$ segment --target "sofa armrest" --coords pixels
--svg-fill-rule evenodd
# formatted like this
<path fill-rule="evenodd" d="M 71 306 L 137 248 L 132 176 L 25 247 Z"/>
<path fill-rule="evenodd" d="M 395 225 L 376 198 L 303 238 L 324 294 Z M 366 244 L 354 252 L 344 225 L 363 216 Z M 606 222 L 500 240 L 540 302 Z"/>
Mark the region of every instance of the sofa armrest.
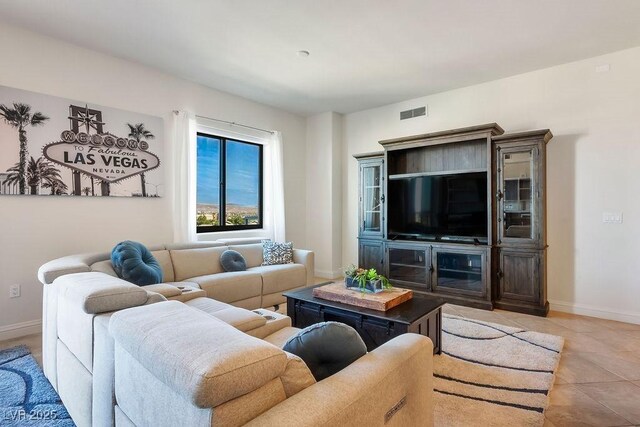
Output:
<path fill-rule="evenodd" d="M 66 299 L 69 303 L 79 307 L 87 314 L 95 314 L 120 310 L 145 304 L 149 297 L 147 291 L 143 288 L 104 273 L 90 272 L 62 276 L 55 281 L 56 286 L 62 289 L 60 297 Z"/>
<path fill-rule="evenodd" d="M 155 284 L 144 286 L 144 289 L 147 291 L 154 292 L 160 294 L 167 299 L 181 295 L 181 291 L 175 284 L 171 283 L 158 283 L 160 284 Z"/>
<path fill-rule="evenodd" d="M 293 249 L 293 262 L 297 264 L 301 264 L 305 266 L 307 275 L 307 281 L 306 285 L 308 286 L 314 284 L 315 270 L 315 263 L 314 252 L 312 251 L 300 249 Z"/>
<path fill-rule="evenodd" d="M 399 426 L 416 425 L 416 420 L 420 420 L 420 426 L 433 426 L 433 344 L 428 338 L 415 334 L 404 334 L 393 339 L 359 359 L 343 370 L 326 379 L 306 388 L 252 420 L 247 426 L 256 427 L 278 426 L 305 427 L 348 425 L 353 426 Z"/>

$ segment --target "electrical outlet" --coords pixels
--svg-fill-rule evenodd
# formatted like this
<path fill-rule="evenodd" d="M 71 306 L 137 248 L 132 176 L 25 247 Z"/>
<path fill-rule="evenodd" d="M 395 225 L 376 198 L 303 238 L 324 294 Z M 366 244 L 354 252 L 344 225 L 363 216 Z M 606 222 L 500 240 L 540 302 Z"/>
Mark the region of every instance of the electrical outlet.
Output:
<path fill-rule="evenodd" d="M 602 221 L 603 223 L 616 224 L 621 224 L 623 221 L 623 216 L 622 212 L 604 212 L 602 216 Z"/>
<path fill-rule="evenodd" d="M 21 296 L 21 287 L 19 284 L 15 284 L 11 286 L 9 290 L 9 297 L 12 298 L 17 298 Z"/>

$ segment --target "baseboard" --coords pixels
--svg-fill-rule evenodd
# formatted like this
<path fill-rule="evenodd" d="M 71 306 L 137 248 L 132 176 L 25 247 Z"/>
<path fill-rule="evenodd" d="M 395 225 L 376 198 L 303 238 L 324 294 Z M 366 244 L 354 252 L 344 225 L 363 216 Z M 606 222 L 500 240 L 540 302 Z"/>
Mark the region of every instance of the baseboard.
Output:
<path fill-rule="evenodd" d="M 551 310 L 576 314 L 599 318 L 636 324 L 640 324 L 640 312 L 622 311 L 605 307 L 598 307 L 555 300 L 550 300 L 549 302 Z"/>
<path fill-rule="evenodd" d="M 3 326 L 0 326 L 0 341 L 3 341 L 37 333 L 40 333 L 42 328 L 42 321 L 40 319 Z"/>
<path fill-rule="evenodd" d="M 315 273 L 315 277 L 323 278 L 328 279 L 333 279 L 340 278 L 344 275 L 341 269 L 333 271 L 321 270 L 316 269 L 314 275 Z"/>

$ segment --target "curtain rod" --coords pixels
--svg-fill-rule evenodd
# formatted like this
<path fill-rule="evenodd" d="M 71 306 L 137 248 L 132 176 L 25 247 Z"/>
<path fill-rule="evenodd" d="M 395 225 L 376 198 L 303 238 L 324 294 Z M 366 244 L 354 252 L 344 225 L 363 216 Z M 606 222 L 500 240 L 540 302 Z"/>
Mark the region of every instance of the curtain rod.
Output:
<path fill-rule="evenodd" d="M 197 118 L 209 120 L 228 124 L 232 126 L 236 126 L 255 130 L 265 132 L 270 134 L 274 134 L 276 132 L 274 131 L 260 128 L 242 124 L 235 122 L 219 119 L 204 116 L 198 115 L 194 116 Z M 176 114 L 180 111 L 174 109 L 174 113 Z"/>

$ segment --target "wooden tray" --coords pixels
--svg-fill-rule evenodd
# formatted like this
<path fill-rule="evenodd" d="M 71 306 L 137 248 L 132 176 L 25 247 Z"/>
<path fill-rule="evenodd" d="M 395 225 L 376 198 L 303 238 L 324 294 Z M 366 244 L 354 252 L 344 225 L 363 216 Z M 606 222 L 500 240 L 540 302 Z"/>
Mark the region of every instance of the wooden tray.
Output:
<path fill-rule="evenodd" d="M 358 290 L 347 289 L 343 283 L 334 283 L 322 286 L 313 289 L 313 296 L 318 298 L 380 311 L 386 311 L 404 302 L 409 300 L 413 297 L 413 293 L 410 289 L 394 288 L 376 294 L 370 293 L 363 293 Z"/>

